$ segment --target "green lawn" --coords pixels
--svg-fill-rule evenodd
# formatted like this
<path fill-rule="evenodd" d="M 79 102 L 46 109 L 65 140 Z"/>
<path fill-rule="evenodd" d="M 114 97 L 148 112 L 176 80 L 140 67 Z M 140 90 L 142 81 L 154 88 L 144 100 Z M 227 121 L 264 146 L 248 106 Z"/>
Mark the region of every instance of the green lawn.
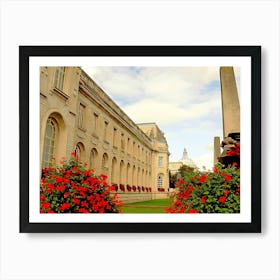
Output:
<path fill-rule="evenodd" d="M 124 204 L 124 206 L 122 208 L 123 213 L 165 213 L 165 207 L 169 207 L 172 202 L 172 199 L 158 199 L 156 200 L 152 200 L 140 202 L 130 203 Z"/>

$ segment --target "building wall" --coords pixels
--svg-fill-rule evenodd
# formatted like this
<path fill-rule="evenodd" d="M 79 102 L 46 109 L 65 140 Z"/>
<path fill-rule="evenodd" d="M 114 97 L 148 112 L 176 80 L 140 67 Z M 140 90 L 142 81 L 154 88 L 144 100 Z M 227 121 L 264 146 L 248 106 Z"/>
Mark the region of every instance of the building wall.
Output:
<path fill-rule="evenodd" d="M 171 175 L 173 175 L 177 173 L 182 166 L 184 164 L 181 162 L 169 162 L 169 168 Z"/>
<path fill-rule="evenodd" d="M 157 188 L 162 188 L 167 191 L 169 187 L 169 156 L 168 145 L 163 133 L 155 123 L 143 123 L 137 125 L 150 137 L 152 146 L 152 155 L 153 177 L 152 179 Z"/>
<path fill-rule="evenodd" d="M 108 183 L 152 187 L 152 192 L 157 192 L 158 174 L 163 174 L 163 187 L 167 190 L 169 186 L 168 165 L 168 158 L 169 154 L 166 140 L 162 142 L 157 141 L 145 133 L 145 129 L 135 124 L 85 72 L 79 67 L 65 67 L 63 72 L 61 67 L 41 67 L 40 84 L 40 92 L 41 144 L 41 159 L 42 167 L 47 166 L 43 156 L 43 151 L 46 144 L 46 130 L 50 125 L 54 127 L 55 135 L 54 155 L 58 160 L 64 157 L 68 160 L 72 151 L 76 151 L 82 161 L 87 162 L 90 168 L 94 169 L 96 174 L 104 174 L 108 176 Z M 163 158 L 162 165 L 158 166 L 158 156 Z M 152 124 L 158 134 L 162 133 L 156 125 Z"/>

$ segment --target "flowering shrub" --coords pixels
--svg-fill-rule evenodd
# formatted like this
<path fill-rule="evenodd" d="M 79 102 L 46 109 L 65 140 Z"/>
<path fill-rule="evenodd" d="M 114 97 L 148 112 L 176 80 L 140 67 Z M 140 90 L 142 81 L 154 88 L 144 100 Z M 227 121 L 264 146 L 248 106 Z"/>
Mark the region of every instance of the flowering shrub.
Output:
<path fill-rule="evenodd" d="M 70 161 L 63 161 L 61 166 L 57 166 L 52 168 L 46 168 L 42 170 L 42 175 L 40 189 L 40 212 L 43 213 L 119 213 L 121 204 L 117 197 L 117 194 L 111 195 L 110 191 L 116 188 L 108 185 L 106 181 L 107 177 L 105 175 L 95 176 L 92 170 L 87 170 L 83 164 L 72 154 Z"/>
<path fill-rule="evenodd" d="M 117 192 L 118 190 L 118 184 L 114 183 L 112 183 L 112 190 L 113 190 Z"/>
<path fill-rule="evenodd" d="M 182 180 L 176 182 L 176 189 L 174 192 L 174 202 L 172 206 L 165 209 L 167 213 L 240 213 L 240 169 L 233 165 L 225 168 L 220 163 L 213 168 L 213 172 L 203 173 L 197 171 L 187 176 Z"/>

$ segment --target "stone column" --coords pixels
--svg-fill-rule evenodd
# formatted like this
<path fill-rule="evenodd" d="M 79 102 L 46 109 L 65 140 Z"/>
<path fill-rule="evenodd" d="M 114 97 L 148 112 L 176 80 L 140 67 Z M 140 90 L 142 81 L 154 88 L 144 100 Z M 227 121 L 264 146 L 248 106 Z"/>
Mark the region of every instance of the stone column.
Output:
<path fill-rule="evenodd" d="M 219 158 L 221 153 L 220 152 L 220 137 L 216 136 L 215 138 L 214 136 L 214 165 L 218 162 L 218 158 Z"/>
<path fill-rule="evenodd" d="M 222 102 L 223 124 L 223 138 L 227 137 L 229 133 L 240 132 L 240 108 L 239 101 L 236 84 L 233 67 L 220 67 L 221 92 Z"/>

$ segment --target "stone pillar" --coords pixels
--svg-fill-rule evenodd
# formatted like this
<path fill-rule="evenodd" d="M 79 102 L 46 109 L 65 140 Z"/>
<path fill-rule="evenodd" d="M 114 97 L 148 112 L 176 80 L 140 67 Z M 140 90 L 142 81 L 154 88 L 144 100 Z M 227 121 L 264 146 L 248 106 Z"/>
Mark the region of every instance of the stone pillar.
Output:
<path fill-rule="evenodd" d="M 240 132 L 240 108 L 239 101 L 236 84 L 233 67 L 220 67 L 221 92 L 222 102 L 223 126 L 223 138 L 227 137 L 229 133 L 233 133 Z"/>
<path fill-rule="evenodd" d="M 219 158 L 221 153 L 220 152 L 220 137 L 216 136 L 215 138 L 214 136 L 214 166 L 217 162 L 218 164 L 218 158 Z"/>

